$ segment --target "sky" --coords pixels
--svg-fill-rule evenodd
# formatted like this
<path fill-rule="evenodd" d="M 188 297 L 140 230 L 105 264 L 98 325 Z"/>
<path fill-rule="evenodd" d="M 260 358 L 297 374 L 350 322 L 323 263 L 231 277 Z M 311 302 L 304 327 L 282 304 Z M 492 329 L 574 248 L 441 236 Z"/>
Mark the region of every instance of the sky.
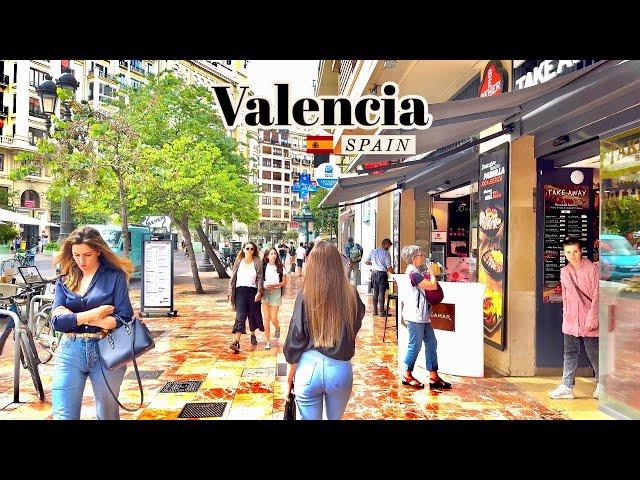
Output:
<path fill-rule="evenodd" d="M 313 80 L 317 79 L 318 66 L 319 60 L 250 60 L 247 69 L 249 83 L 254 91 L 254 95 L 258 96 L 262 96 L 273 99 L 275 82 L 287 82 L 291 85 L 290 90 L 290 96 L 292 100 L 299 97 L 314 97 L 313 84 Z"/>

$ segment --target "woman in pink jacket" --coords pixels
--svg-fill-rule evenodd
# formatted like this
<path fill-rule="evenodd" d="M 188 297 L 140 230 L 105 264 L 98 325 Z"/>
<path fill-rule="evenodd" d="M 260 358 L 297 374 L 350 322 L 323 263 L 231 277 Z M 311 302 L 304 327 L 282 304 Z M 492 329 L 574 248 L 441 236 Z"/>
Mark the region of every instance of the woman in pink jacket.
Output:
<path fill-rule="evenodd" d="M 575 237 L 569 237 L 563 243 L 564 254 L 569 263 L 561 269 L 561 280 L 563 304 L 563 320 L 562 329 L 564 336 L 564 355 L 562 384 L 548 394 L 551 399 L 571 399 L 575 398 L 573 390 L 580 349 L 580 339 L 582 338 L 587 355 L 595 372 L 596 381 L 598 381 L 599 369 L 599 270 L 598 266 L 586 258 L 582 258 L 582 248 L 581 241 Z M 599 382 L 592 397 L 599 398 Z"/>

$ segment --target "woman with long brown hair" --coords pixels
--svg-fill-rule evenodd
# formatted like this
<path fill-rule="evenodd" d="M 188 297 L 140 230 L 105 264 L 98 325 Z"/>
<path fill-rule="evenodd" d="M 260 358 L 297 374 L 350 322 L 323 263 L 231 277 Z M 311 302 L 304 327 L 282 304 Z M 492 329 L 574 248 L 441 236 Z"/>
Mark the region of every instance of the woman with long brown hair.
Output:
<path fill-rule="evenodd" d="M 262 300 L 262 311 L 265 329 L 265 349 L 271 349 L 270 336 L 270 325 L 272 322 L 275 328 L 274 337 L 277 340 L 280 336 L 280 325 L 278 319 L 278 314 L 281 304 L 282 292 L 287 283 L 287 278 L 283 264 L 276 248 L 272 247 L 264 251 L 263 258 L 264 280 L 264 294 Z"/>
<path fill-rule="evenodd" d="M 228 347 L 236 353 L 240 351 L 240 339 L 242 334 L 246 334 L 246 320 L 249 319 L 252 345 L 257 345 L 257 339 L 255 335 L 256 328 L 264 332 L 264 327 L 261 312 L 261 299 L 264 292 L 263 281 L 264 277 L 263 270 L 263 264 L 258 255 L 258 248 L 254 242 L 248 241 L 243 247 L 236 258 L 228 288 L 228 299 L 236 313 L 236 317 L 232 332 L 235 336 L 235 340 Z"/>
<path fill-rule="evenodd" d="M 296 299 L 293 315 L 283 350 L 288 366 L 288 395 L 294 388 L 294 376 L 296 401 L 301 418 L 305 420 L 322 419 L 323 399 L 326 405 L 326 416 L 329 420 L 342 418 L 351 394 L 353 379 L 351 360 L 355 352 L 355 338 L 361 326 L 366 309 L 358 294 L 345 275 L 339 250 L 332 244 L 321 240 L 315 244 L 307 260 L 306 273 L 301 290 Z"/>
<path fill-rule="evenodd" d="M 129 296 L 128 281 L 134 267 L 129 260 L 118 256 L 111 250 L 96 229 L 89 227 L 81 227 L 72 232 L 63 243 L 57 261 L 60 265 L 60 274 L 56 283 L 52 315 L 53 329 L 64 333 L 56 353 L 56 366 L 53 373 L 52 392 L 53 419 L 80 419 L 82 400 L 86 379 L 90 378 L 96 404 L 97 419 L 119 419 L 119 406 L 109 391 L 109 385 L 117 398 L 127 365 L 111 370 L 101 369 L 97 344 L 99 339 L 104 338 L 109 331 L 132 319 L 133 311 Z"/>

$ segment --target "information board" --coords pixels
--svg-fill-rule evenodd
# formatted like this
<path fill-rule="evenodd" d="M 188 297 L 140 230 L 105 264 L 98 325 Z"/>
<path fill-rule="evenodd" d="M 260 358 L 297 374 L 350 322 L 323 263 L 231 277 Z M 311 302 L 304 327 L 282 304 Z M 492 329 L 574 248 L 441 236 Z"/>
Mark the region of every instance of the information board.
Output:
<path fill-rule="evenodd" d="M 144 240 L 143 245 L 141 303 L 141 309 L 144 313 L 145 308 L 166 308 L 173 311 L 173 257 L 172 242 L 169 240 Z"/>

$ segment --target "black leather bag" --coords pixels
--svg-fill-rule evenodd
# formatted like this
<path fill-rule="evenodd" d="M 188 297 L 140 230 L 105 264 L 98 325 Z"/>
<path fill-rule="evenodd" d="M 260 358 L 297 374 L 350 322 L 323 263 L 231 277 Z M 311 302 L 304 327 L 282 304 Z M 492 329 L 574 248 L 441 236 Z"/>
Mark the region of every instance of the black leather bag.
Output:
<path fill-rule="evenodd" d="M 147 327 L 139 318 L 135 317 L 129 322 L 125 322 L 120 326 L 114 329 L 104 338 L 98 341 L 99 358 L 102 374 L 108 389 L 120 407 L 127 411 L 135 411 L 142 407 L 143 401 L 143 390 L 136 360 L 137 357 L 154 348 L 155 344 Z M 132 409 L 128 408 L 121 404 L 109 385 L 105 375 L 103 366 L 111 371 L 129 362 L 133 362 L 141 396 L 140 405 L 136 408 Z"/>
<path fill-rule="evenodd" d="M 285 404 L 283 420 L 296 420 L 296 414 L 295 395 L 290 392 L 288 398 Z"/>

